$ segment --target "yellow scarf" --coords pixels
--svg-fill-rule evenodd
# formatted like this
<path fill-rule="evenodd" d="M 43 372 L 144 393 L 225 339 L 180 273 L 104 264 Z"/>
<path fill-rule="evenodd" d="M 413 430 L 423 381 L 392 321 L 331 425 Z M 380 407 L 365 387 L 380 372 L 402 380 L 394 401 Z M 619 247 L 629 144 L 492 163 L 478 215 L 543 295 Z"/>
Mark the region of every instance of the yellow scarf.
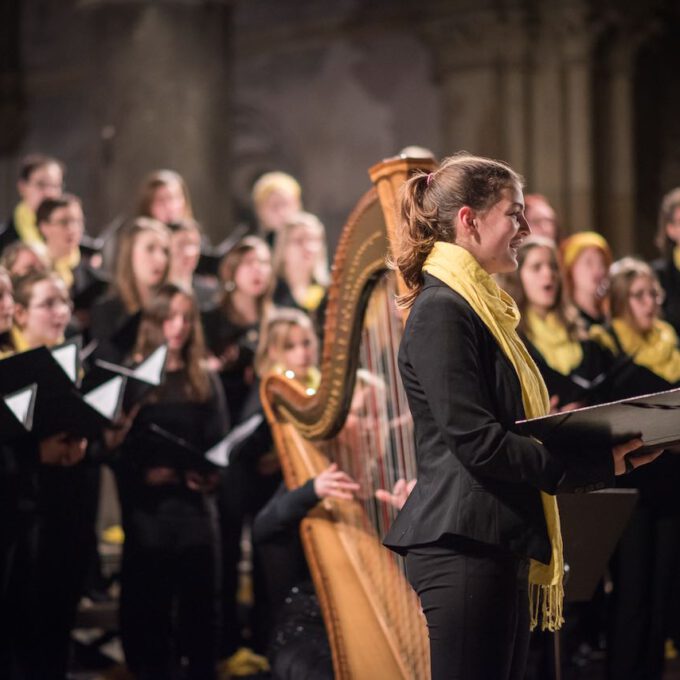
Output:
<path fill-rule="evenodd" d="M 81 260 L 80 248 L 76 248 L 68 255 L 53 262 L 53 266 L 54 270 L 64 282 L 69 291 L 73 285 L 74 279 L 73 271 L 79 264 Z"/>
<path fill-rule="evenodd" d="M 676 246 L 673 250 L 673 261 L 676 269 L 680 270 L 680 247 Z"/>
<path fill-rule="evenodd" d="M 516 329 L 520 316 L 514 300 L 502 290 L 467 250 L 450 243 L 436 242 L 422 269 L 444 282 L 466 300 L 490 331 L 506 356 L 512 363 L 520 382 L 524 409 L 527 419 L 546 415 L 549 411 L 549 395 L 539 371 L 517 333 Z M 555 497 L 541 492 L 542 503 L 552 551 L 551 560 L 549 566 L 531 559 L 529 578 L 529 597 L 532 629 L 537 625 L 540 611 L 541 628 L 553 631 L 559 629 L 563 622 L 562 610 L 563 600 L 563 576 L 564 566 L 559 514 Z"/>
<path fill-rule="evenodd" d="M 318 284 L 312 283 L 307 289 L 301 304 L 302 307 L 309 312 L 312 312 L 316 310 L 321 302 L 325 294 L 325 288 Z"/>
<path fill-rule="evenodd" d="M 14 222 L 17 233 L 21 241 L 30 245 L 39 245 L 42 249 L 44 246 L 44 241 L 36 223 L 36 214 L 25 202 L 21 201 L 16 207 L 14 213 Z"/>
<path fill-rule="evenodd" d="M 21 353 L 34 348 L 29 344 L 20 328 L 16 326 L 13 326 L 10 331 L 10 335 L 12 344 L 16 353 Z M 64 340 L 63 336 L 56 341 L 55 345 L 61 344 Z"/>
<path fill-rule="evenodd" d="M 300 380 L 293 371 L 285 368 L 282 364 L 277 364 L 271 369 L 274 371 L 292 380 L 297 380 L 305 389 L 308 395 L 312 395 L 317 391 L 321 381 L 321 374 L 318 368 L 312 365 L 308 370 L 304 379 Z"/>
<path fill-rule="evenodd" d="M 618 338 L 624 353 L 632 357 L 635 364 L 646 368 L 670 383 L 677 383 L 680 379 L 680 351 L 678 347 L 678 338 L 672 326 L 664 321 L 656 320 L 651 330 L 643 335 L 636 330 L 623 319 L 614 319 L 611 324 Z M 593 326 L 590 330 L 591 337 L 614 354 L 618 354 L 619 350 L 610 334 L 600 326 Z"/>
<path fill-rule="evenodd" d="M 544 319 L 529 308 L 526 312 L 527 334 L 529 339 L 540 353 L 550 367 L 565 376 L 570 374 L 583 361 L 583 351 L 580 343 L 571 339 L 564 324 L 560 320 L 556 313 L 550 311 Z"/>

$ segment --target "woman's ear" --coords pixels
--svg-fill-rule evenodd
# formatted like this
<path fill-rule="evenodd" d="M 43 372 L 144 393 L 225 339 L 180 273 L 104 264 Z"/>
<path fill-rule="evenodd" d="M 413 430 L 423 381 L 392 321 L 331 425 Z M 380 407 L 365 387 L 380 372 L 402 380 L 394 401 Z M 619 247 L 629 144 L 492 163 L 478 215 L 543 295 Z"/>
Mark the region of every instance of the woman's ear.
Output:
<path fill-rule="evenodd" d="M 459 235 L 472 236 L 477 233 L 477 227 L 476 212 L 468 206 L 462 206 L 457 213 L 457 232 Z"/>

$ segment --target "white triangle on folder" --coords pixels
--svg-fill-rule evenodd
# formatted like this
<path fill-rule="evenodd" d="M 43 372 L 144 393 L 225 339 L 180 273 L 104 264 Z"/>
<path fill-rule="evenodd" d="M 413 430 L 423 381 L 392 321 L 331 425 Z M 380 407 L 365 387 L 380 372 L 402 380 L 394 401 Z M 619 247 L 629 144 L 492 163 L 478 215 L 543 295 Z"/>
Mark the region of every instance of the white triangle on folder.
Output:
<path fill-rule="evenodd" d="M 78 376 L 78 352 L 79 348 L 77 343 L 73 342 L 62 346 L 51 351 L 52 355 L 62 368 L 72 382 L 76 383 Z"/>
<path fill-rule="evenodd" d="M 160 385 L 167 354 L 167 345 L 163 344 L 134 369 L 133 373 L 133 377 L 144 382 L 154 385 Z"/>
<path fill-rule="evenodd" d="M 32 428 L 32 422 L 36 396 L 38 387 L 36 382 L 18 391 L 3 397 L 5 403 L 25 429 L 29 432 Z"/>
<path fill-rule="evenodd" d="M 229 463 L 231 453 L 235 446 L 240 443 L 252 434 L 257 429 L 264 419 L 263 413 L 255 413 L 249 418 L 232 429 L 230 433 L 206 452 L 204 456 L 208 461 L 220 467 L 226 467 Z"/>
<path fill-rule="evenodd" d="M 83 400 L 104 416 L 110 420 L 114 420 L 118 414 L 117 412 L 121 401 L 121 396 L 126 380 L 124 376 L 115 376 L 84 395 Z"/>

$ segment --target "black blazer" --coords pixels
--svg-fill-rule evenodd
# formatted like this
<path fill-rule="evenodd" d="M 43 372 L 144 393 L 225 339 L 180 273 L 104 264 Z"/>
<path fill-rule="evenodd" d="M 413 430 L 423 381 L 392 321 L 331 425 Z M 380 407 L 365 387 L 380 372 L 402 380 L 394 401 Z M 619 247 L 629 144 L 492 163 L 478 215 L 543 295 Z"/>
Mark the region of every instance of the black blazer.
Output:
<path fill-rule="evenodd" d="M 399 366 L 414 421 L 418 470 L 418 483 L 385 538 L 384 545 L 404 554 L 412 546 L 432 543 L 446 535 L 456 535 L 494 545 L 548 564 L 551 552 L 539 490 L 553 494 L 559 491 L 590 491 L 614 483 L 613 461 L 610 450 L 568 451 L 549 450 L 536 440 L 514 433 L 514 422 L 525 417 L 520 384 L 512 365 L 482 321 L 463 298 L 433 276 L 424 275 L 424 286 L 409 315 L 399 353 Z"/>

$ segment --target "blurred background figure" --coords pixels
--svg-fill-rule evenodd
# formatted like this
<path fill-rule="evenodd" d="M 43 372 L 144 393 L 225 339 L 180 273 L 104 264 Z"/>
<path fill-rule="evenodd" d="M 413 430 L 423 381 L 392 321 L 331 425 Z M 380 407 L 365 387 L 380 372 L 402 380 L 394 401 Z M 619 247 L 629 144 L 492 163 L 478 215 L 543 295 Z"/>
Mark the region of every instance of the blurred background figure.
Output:
<path fill-rule="evenodd" d="M 257 222 L 258 233 L 263 237 L 270 246 L 274 245 L 278 233 L 294 214 L 302 210 L 301 189 L 300 185 L 295 178 L 285 172 L 276 171 L 265 173 L 255 182 L 252 189 L 251 196 Z"/>
<path fill-rule="evenodd" d="M 587 328 L 596 323 L 605 323 L 607 308 L 606 298 L 608 285 L 607 277 L 608 269 L 613 259 L 611 250 L 604 237 L 595 232 L 585 231 L 573 234 L 564 240 L 560 245 L 561 260 L 564 271 L 565 291 L 569 300 L 574 304 Z"/>
<path fill-rule="evenodd" d="M 46 254 L 43 248 L 38 249 L 31 245 L 18 241 L 14 241 L 3 250 L 0 258 L 0 262 L 7 270 L 12 278 L 20 277 L 34 271 L 45 271 L 48 267 L 48 263 Z"/>
<path fill-rule="evenodd" d="M 145 177 L 141 185 L 137 207 L 137 215 L 156 219 L 168 225 L 180 222 L 181 220 L 194 218 L 188 186 L 180 174 L 172 170 L 162 169 L 151 172 Z"/>
<path fill-rule="evenodd" d="M 660 258 L 654 261 L 652 265 L 665 292 L 665 298 L 663 304 L 663 310 L 665 318 L 674 328 L 676 333 L 680 333 L 680 188 L 675 188 L 663 197 L 659 211 L 658 228 L 656 244 L 660 252 Z"/>
<path fill-rule="evenodd" d="M 532 235 L 543 236 L 549 238 L 558 243 L 560 237 L 558 220 L 555 211 L 546 197 L 541 194 L 533 193 L 524 195 L 525 205 L 525 218 L 529 224 Z"/>

